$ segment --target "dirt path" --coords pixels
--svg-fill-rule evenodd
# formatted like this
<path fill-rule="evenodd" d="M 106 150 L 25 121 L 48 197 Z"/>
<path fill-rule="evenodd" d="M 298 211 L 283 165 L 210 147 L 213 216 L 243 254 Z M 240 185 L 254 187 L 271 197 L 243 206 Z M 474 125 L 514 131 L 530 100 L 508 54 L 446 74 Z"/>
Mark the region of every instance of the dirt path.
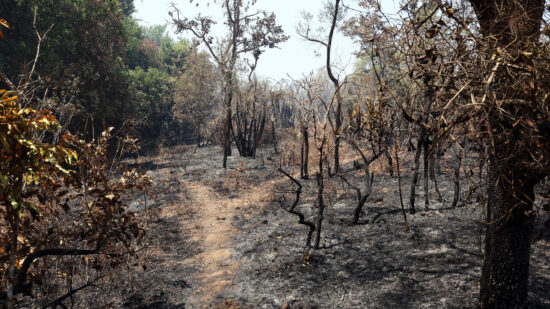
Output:
<path fill-rule="evenodd" d="M 196 217 L 197 229 L 193 236 L 194 240 L 200 243 L 202 252 L 194 257 L 201 268 L 201 272 L 197 275 L 202 285 L 195 291 L 192 303 L 199 307 L 209 307 L 217 297 L 223 294 L 231 294 L 234 275 L 239 266 L 239 261 L 232 259 L 231 246 L 231 237 L 234 231 L 231 225 L 231 221 L 235 214 L 235 202 L 222 197 L 211 188 L 198 182 L 187 183 L 187 186 L 197 212 Z"/>
<path fill-rule="evenodd" d="M 240 308 L 236 300 L 239 295 L 234 280 L 242 261 L 232 255 L 235 248 L 234 238 L 239 232 L 232 224 L 236 216 L 250 217 L 260 210 L 269 198 L 273 182 L 254 183 L 245 176 L 234 171 L 227 171 L 225 175 L 220 177 L 226 179 L 226 184 L 221 187 L 229 186 L 226 191 L 220 189 L 220 182 L 207 182 L 195 180 L 186 180 L 181 184 L 187 188 L 189 200 L 196 212 L 194 218 L 196 228 L 192 235 L 193 241 L 200 244 L 201 252 L 193 257 L 193 263 L 200 266 L 196 276 L 201 285 L 196 288 L 190 301 L 193 308 Z M 236 181 L 233 177 L 237 173 L 243 177 Z"/>

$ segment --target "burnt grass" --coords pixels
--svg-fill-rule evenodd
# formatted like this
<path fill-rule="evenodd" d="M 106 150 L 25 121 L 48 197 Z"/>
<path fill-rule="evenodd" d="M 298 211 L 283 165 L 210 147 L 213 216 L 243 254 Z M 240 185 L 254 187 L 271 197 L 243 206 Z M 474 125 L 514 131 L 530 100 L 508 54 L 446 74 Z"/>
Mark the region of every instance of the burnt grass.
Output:
<path fill-rule="evenodd" d="M 298 223 L 298 218 L 284 210 L 280 201 L 284 197 L 287 206 L 293 201 L 293 185 L 281 174 L 277 172 L 278 160 L 271 148 L 262 149 L 256 159 L 231 157 L 229 161 L 230 172 L 239 166 L 246 171 L 246 178 L 238 180 L 251 185 L 242 190 L 254 190 L 254 186 L 274 179 L 275 185 L 265 205 L 255 205 L 239 210 L 231 222 L 236 231 L 232 237 L 232 259 L 239 261 L 239 269 L 232 278 L 235 287 L 204 305 L 192 300 L 202 283 L 197 278 L 201 266 L 192 262 L 192 257 L 201 252 L 200 243 L 192 240 L 188 232 L 194 229 L 194 210 L 182 180 L 197 181 L 211 185 L 220 193 L 229 197 L 237 196 L 240 192 L 228 188 L 228 173 L 221 168 L 221 151 L 218 147 L 179 152 L 175 150 L 149 160 L 150 174 L 157 184 L 157 195 L 150 205 L 149 246 L 156 252 L 143 254 L 129 272 L 132 283 L 122 281 L 118 288 L 123 298 L 118 305 L 128 308 L 193 308 L 206 306 L 220 308 L 333 308 L 474 308 L 478 297 L 483 253 L 483 207 L 473 202 L 460 202 L 456 208 L 450 208 L 453 194 L 452 161 L 443 163 L 443 173 L 437 177 L 444 202 L 438 202 L 432 187 L 429 210 L 425 210 L 421 179 L 417 188 L 417 214 L 411 215 L 407 212 L 409 231 L 405 231 L 399 196 L 397 176 L 391 177 L 384 172 L 377 172 L 371 196 L 365 204 L 359 225 L 350 225 L 355 203 L 353 192 L 336 179 L 330 179 L 320 249 L 314 250 L 305 247 L 307 228 Z M 532 248 L 529 299 L 531 308 L 550 308 L 550 230 L 542 228 L 542 222 L 549 214 L 540 209 Z M 305 189 L 298 209 L 306 214 L 306 219 L 313 220 L 314 180 L 304 181 Z M 403 197 L 407 208 L 412 167 L 410 160 L 402 164 Z M 185 211 L 167 217 L 158 215 L 166 205 L 184 205 Z M 350 180 L 359 185 L 351 160 L 343 166 Z"/>

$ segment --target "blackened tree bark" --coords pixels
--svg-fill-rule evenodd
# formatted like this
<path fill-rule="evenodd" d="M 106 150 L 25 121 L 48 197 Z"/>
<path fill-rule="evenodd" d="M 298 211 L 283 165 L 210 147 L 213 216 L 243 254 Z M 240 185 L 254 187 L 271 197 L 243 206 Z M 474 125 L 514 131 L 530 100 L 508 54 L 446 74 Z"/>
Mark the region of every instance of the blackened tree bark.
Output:
<path fill-rule="evenodd" d="M 294 183 L 297 185 L 297 189 L 295 192 L 295 198 L 293 203 L 289 208 L 282 206 L 286 211 L 299 217 L 299 224 L 304 225 L 308 228 L 308 233 L 306 239 L 306 247 L 309 248 L 311 247 L 311 242 L 314 231 L 315 232 L 316 228 L 314 223 L 306 220 L 306 216 L 302 213 L 296 210 L 296 208 L 300 200 L 300 196 L 302 192 L 303 187 L 301 183 L 289 174 L 280 168 L 278 170 Z"/>
<path fill-rule="evenodd" d="M 460 198 L 460 169 L 462 162 L 462 150 L 461 148 L 456 155 L 457 165 L 455 166 L 454 175 L 454 193 L 452 205 L 451 207 L 454 208 L 457 206 Z"/>
<path fill-rule="evenodd" d="M 275 122 L 273 119 L 271 122 L 271 133 L 272 143 L 275 155 L 276 154 L 278 153 L 277 146 L 277 140 L 275 130 Z"/>
<path fill-rule="evenodd" d="M 482 272 L 480 292 L 480 304 L 482 308 L 527 308 L 529 262 L 530 258 L 531 236 L 533 225 L 533 214 L 534 188 L 536 181 L 527 177 L 520 172 L 509 169 L 505 170 L 498 155 L 492 155 L 490 159 L 487 216 L 487 226 L 485 244 L 485 257 Z"/>
<path fill-rule="evenodd" d="M 430 138 L 426 137 L 422 146 L 423 156 L 423 180 L 424 192 L 425 210 L 429 210 L 429 153 L 428 155 L 429 149 L 429 139 Z"/>
<path fill-rule="evenodd" d="M 325 205 L 323 196 L 324 194 L 324 176 L 322 172 L 323 165 L 322 162 L 324 160 L 319 160 L 319 166 L 321 172 L 317 173 L 317 200 L 316 204 L 317 204 L 316 228 L 314 243 L 314 249 L 320 249 L 320 243 L 322 227 L 322 223 L 324 218 L 324 213 Z"/>
<path fill-rule="evenodd" d="M 533 217 L 534 186 L 542 176 L 539 171 L 533 169 L 533 159 L 529 147 L 519 147 L 521 140 L 529 140 L 531 136 L 528 127 L 507 125 L 510 120 L 504 115 L 512 115 L 517 119 L 536 119 L 534 112 L 537 108 L 535 95 L 536 87 L 530 87 L 529 83 L 532 79 L 524 80 L 511 68 L 499 69 L 498 62 L 493 71 L 495 92 L 487 106 L 499 107 L 489 111 L 489 143 L 490 147 L 488 172 L 489 176 L 488 187 L 487 222 L 484 263 L 482 272 L 480 290 L 480 307 L 485 308 L 527 308 L 528 277 Z M 545 0 L 497 0 L 493 1 L 469 0 L 475 11 L 486 46 L 488 58 L 499 50 L 517 59 L 520 64 L 530 66 L 532 61 L 518 56 L 531 54 L 539 39 L 545 4 Z M 501 104 L 512 100 L 521 104 Z M 533 148 L 540 147 L 540 143 L 533 143 Z"/>
<path fill-rule="evenodd" d="M 302 179 L 308 179 L 309 175 L 308 171 L 309 169 L 308 165 L 309 159 L 309 134 L 308 127 L 307 125 L 303 125 L 301 126 L 302 134 L 302 141 L 301 162 L 301 175 L 300 175 Z"/>
<path fill-rule="evenodd" d="M 374 173 L 370 173 L 370 169 L 369 168 L 372 163 L 380 157 L 383 152 L 387 152 L 387 147 L 381 152 L 374 152 L 371 157 L 367 158 L 364 153 L 354 141 L 350 141 L 350 145 L 359 153 L 362 158 L 364 166 L 363 167 L 365 175 L 364 177 L 365 189 L 363 194 L 361 189 L 349 183 L 349 181 L 344 177 L 340 175 L 339 176 L 349 187 L 356 191 L 356 208 L 355 206 L 352 222 L 353 225 L 357 225 L 359 222 L 360 216 L 364 205 L 372 192 L 372 188 L 374 180 Z"/>
<path fill-rule="evenodd" d="M 337 102 L 336 106 L 334 134 L 334 173 L 338 173 L 340 169 L 340 160 L 339 153 L 341 137 L 342 117 L 342 97 L 340 91 L 340 84 L 339 80 L 335 77 L 332 71 L 331 58 L 331 53 L 333 38 L 338 18 L 340 6 L 340 0 L 335 0 L 334 8 L 333 17 L 329 34 L 327 46 L 326 68 L 330 79 L 333 83 L 335 88 L 336 94 L 336 98 Z"/>
<path fill-rule="evenodd" d="M 384 154 L 388 162 L 388 172 L 390 176 L 392 176 L 394 175 L 393 160 L 389 152 L 389 147 L 391 146 L 388 146 L 388 149 L 386 149 L 384 152 Z"/>
<path fill-rule="evenodd" d="M 252 96 L 244 95 L 235 103 L 236 110 L 233 116 L 234 122 L 231 129 L 235 142 L 241 157 L 255 157 L 257 149 L 263 136 L 265 126 L 267 118 L 267 101 L 264 88 L 258 88 L 256 80 L 250 80 L 251 87 L 247 91 L 252 93 Z"/>
<path fill-rule="evenodd" d="M 416 152 L 414 160 L 413 176 L 411 184 L 409 206 L 409 210 L 410 214 L 415 214 L 416 212 L 415 204 L 416 194 L 416 186 L 418 181 L 418 177 L 419 171 L 418 172 L 420 156 L 422 152 L 423 135 L 419 138 L 418 145 L 416 148 Z"/>
<path fill-rule="evenodd" d="M 416 211 L 415 205 L 416 193 L 416 187 L 418 180 L 420 155 L 424 152 L 424 182 L 425 198 L 426 210 L 428 207 L 429 202 L 428 197 L 428 164 L 427 159 L 429 144 L 429 135 L 426 129 L 422 125 L 419 129 L 418 144 L 417 142 L 416 152 L 414 160 L 414 164 L 413 177 L 411 186 L 409 211 L 413 215 Z M 426 98 L 422 117 L 423 121 L 427 121 L 429 118 L 431 109 L 433 102 L 433 93 L 432 89 L 429 89 L 426 94 Z M 424 83 L 427 84 L 431 82 L 432 78 L 429 76 L 424 76 Z"/>

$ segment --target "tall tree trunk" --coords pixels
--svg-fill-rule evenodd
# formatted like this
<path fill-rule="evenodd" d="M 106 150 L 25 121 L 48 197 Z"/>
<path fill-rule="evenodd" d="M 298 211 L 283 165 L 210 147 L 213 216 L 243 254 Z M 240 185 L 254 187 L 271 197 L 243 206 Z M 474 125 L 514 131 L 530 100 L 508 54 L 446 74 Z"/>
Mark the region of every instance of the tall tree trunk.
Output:
<path fill-rule="evenodd" d="M 410 203 L 409 208 L 410 214 L 415 214 L 416 212 L 415 205 L 416 191 L 416 187 L 418 180 L 420 155 L 421 155 L 423 149 L 422 148 L 424 136 L 424 132 L 422 132 L 420 137 L 419 138 L 416 150 L 414 161 L 413 179 L 412 180 L 410 192 Z"/>
<path fill-rule="evenodd" d="M 323 195 L 324 189 L 324 178 L 322 170 L 322 158 L 320 161 L 320 171 L 317 175 L 317 185 L 318 189 L 317 196 L 317 208 L 316 227 L 316 231 L 314 243 L 314 248 L 319 250 L 320 246 L 320 241 L 321 237 L 322 225 L 324 214 L 324 208 L 325 208 Z"/>
<path fill-rule="evenodd" d="M 422 147 L 423 155 L 423 182 L 424 192 L 425 210 L 429 210 L 429 153 L 428 155 L 429 149 L 429 139 L 427 136 L 424 140 Z"/>
<path fill-rule="evenodd" d="M 320 243 L 322 227 L 322 223 L 324 218 L 324 210 L 325 206 L 324 201 L 324 173 L 323 175 L 324 167 L 324 152 L 325 142 L 324 137 L 321 146 L 317 149 L 319 149 L 319 158 L 318 165 L 319 169 L 317 175 L 317 208 L 316 227 L 316 231 L 314 243 L 314 249 L 320 249 Z"/>
<path fill-rule="evenodd" d="M 240 0 L 233 0 L 233 14 L 231 26 L 232 27 L 231 50 L 231 57 L 229 62 L 229 66 L 225 68 L 225 75 L 224 79 L 226 83 L 227 98 L 225 101 L 225 113 L 224 140 L 224 149 L 223 168 L 227 168 L 227 157 L 231 155 L 231 138 L 232 116 L 232 104 L 234 88 L 235 67 L 238 56 L 237 47 L 238 43 L 237 40 L 239 36 L 241 19 L 240 8 L 241 8 L 241 4 Z M 229 11 L 228 3 L 226 1 L 226 9 Z"/>
<path fill-rule="evenodd" d="M 386 146 L 389 147 L 384 150 L 384 154 L 388 162 L 388 171 L 390 176 L 393 177 L 394 173 L 393 162 L 393 160 L 388 150 L 390 146 Z"/>
<path fill-rule="evenodd" d="M 253 150 L 253 158 L 255 158 L 257 149 L 263 136 L 266 122 L 266 117 L 267 119 L 265 108 L 264 109 L 260 117 L 260 120 L 258 125 L 255 129 L 254 139 Z"/>
<path fill-rule="evenodd" d="M 451 207 L 454 208 L 457 206 L 460 198 L 460 169 L 462 162 L 462 150 L 459 150 L 459 153 L 455 156 L 457 156 L 457 165 L 455 166 L 454 175 L 454 195 L 452 205 Z"/>
<path fill-rule="evenodd" d="M 528 274 L 531 242 L 530 237 L 533 228 L 532 211 L 534 199 L 534 186 L 537 180 L 536 171 L 523 167 L 533 158 L 529 154 L 530 149 L 516 149 L 517 139 L 521 139 L 523 134 L 519 130 L 508 136 L 502 132 L 503 117 L 489 109 L 489 122 L 493 131 L 489 157 L 487 219 L 487 225 L 485 243 L 485 255 L 480 287 L 480 307 L 485 308 L 527 308 Z M 522 51 L 528 52 L 539 40 L 546 0 L 469 0 L 473 7 L 480 26 L 480 31 L 487 42 L 485 55 L 490 58 L 495 47 L 503 50 L 511 55 L 521 55 Z M 529 119 L 532 115 L 535 92 L 526 82 L 517 79 L 518 74 L 508 67 L 506 70 L 494 70 L 494 83 L 507 91 L 497 91 L 490 95 L 495 100 L 517 100 L 526 104 L 502 106 L 504 113 L 517 116 L 520 121 L 524 115 Z"/>
<path fill-rule="evenodd" d="M 223 134 L 223 145 L 224 151 L 223 164 L 223 168 L 227 168 L 227 157 L 231 155 L 231 140 L 232 118 L 232 108 L 231 108 L 233 96 L 233 79 L 232 72 L 230 71 L 225 74 L 225 78 L 227 85 L 226 93 L 224 102 L 225 114 Z"/>
<path fill-rule="evenodd" d="M 493 157 L 490 162 L 487 213 L 487 221 L 485 245 L 485 255 L 481 278 L 480 297 L 480 304 L 482 308 L 527 308 L 528 280 L 531 240 L 533 221 L 532 211 L 534 198 L 534 186 L 536 182 L 514 174 L 511 170 L 503 171 L 499 161 Z"/>
<path fill-rule="evenodd" d="M 438 177 L 437 177 L 440 173 L 439 155 L 436 153 L 437 154 L 432 154 L 430 157 L 430 164 L 429 162 L 430 170 L 430 177 L 432 180 L 434 184 L 434 189 L 436 193 L 438 201 L 441 203 L 444 201 L 443 197 L 439 189 L 438 181 Z"/>
<path fill-rule="evenodd" d="M 224 151 L 223 164 L 223 168 L 227 168 L 227 157 L 231 155 L 231 138 L 232 116 L 231 104 L 232 102 L 232 85 L 228 91 L 227 98 L 225 102 L 225 120 L 223 136 L 224 136 L 224 146 L 223 144 Z"/>
<path fill-rule="evenodd" d="M 277 154 L 278 153 L 277 148 L 277 144 L 275 128 L 275 121 L 271 121 L 272 126 L 271 131 L 272 139 L 272 143 L 274 150 L 275 154 Z"/>
<path fill-rule="evenodd" d="M 339 147 L 341 139 L 340 134 L 341 127 L 342 121 L 341 116 L 342 104 L 342 100 L 340 90 L 340 84 L 339 80 L 335 77 L 332 71 L 331 58 L 331 50 L 333 39 L 334 33 L 336 29 L 338 18 L 339 12 L 339 8 L 341 0 L 335 0 L 334 5 L 334 11 L 333 11 L 331 27 L 329 32 L 328 41 L 326 45 L 327 54 L 326 59 L 326 68 L 330 79 L 334 85 L 335 89 L 336 100 L 337 106 L 336 105 L 334 136 L 334 174 L 338 173 L 340 169 Z"/>
<path fill-rule="evenodd" d="M 335 122 L 334 145 L 334 175 L 340 171 L 340 158 L 339 154 L 341 138 L 340 133 L 341 135 L 342 118 L 341 114 L 342 106 L 342 99 L 338 88 L 336 90 L 337 104 L 335 116 Z M 338 83 L 334 86 L 338 87 Z"/>
<path fill-rule="evenodd" d="M 308 127 L 306 126 L 302 126 L 302 143 L 301 164 L 301 178 L 304 179 L 308 179 L 309 177 L 308 171 L 309 149 L 309 138 Z"/>

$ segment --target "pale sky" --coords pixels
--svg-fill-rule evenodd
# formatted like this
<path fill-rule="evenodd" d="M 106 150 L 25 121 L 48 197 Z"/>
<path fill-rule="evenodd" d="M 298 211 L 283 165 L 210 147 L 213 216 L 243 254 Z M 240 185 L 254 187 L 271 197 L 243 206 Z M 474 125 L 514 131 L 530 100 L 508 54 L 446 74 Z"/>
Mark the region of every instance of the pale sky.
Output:
<path fill-rule="evenodd" d="M 258 75 L 263 78 L 271 79 L 275 81 L 286 78 L 288 74 L 294 78 L 300 78 L 301 76 L 324 66 L 325 60 L 325 50 L 320 48 L 319 44 L 307 42 L 297 36 L 295 28 L 301 18 L 300 11 L 306 11 L 312 13 L 316 21 L 317 16 L 323 5 L 324 0 L 259 0 L 252 11 L 265 10 L 276 14 L 278 24 L 282 25 L 286 35 L 290 36 L 289 40 L 281 44 L 278 49 L 270 49 L 261 56 L 257 69 Z M 191 18 L 196 16 L 198 12 L 205 16 L 210 16 L 220 21 L 214 29 L 214 36 L 224 36 L 225 32 L 219 2 L 214 4 L 212 0 L 194 0 L 192 4 L 187 0 L 135 0 L 136 11 L 134 15 L 143 25 L 153 25 L 164 24 L 170 21 L 168 13 L 171 9 L 171 3 L 174 2 L 184 16 Z M 332 54 L 334 60 L 338 60 L 337 67 L 343 68 L 347 73 L 351 73 L 355 59 L 354 53 L 357 49 L 352 40 L 337 32 L 335 36 Z M 386 0 L 385 6 L 389 5 L 391 10 L 395 10 L 393 0 Z M 315 57 L 315 50 L 320 51 L 321 57 Z M 190 34 L 183 37 L 191 38 Z M 198 1 L 200 6 L 195 7 Z"/>

